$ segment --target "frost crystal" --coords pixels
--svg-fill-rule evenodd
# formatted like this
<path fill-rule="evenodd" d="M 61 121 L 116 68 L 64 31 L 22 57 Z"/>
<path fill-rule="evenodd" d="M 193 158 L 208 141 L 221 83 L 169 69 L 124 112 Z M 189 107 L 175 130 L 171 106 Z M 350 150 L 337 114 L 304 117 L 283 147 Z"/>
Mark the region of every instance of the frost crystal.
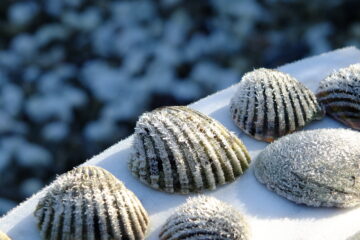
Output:
<path fill-rule="evenodd" d="M 355 129 L 360 130 L 360 63 L 354 64 L 333 73 L 320 82 L 319 90 L 318 88 L 317 92 L 317 96 L 319 100 L 320 104 L 324 105 L 326 111 L 330 116 L 346 125 Z"/>
<path fill-rule="evenodd" d="M 199 196 L 201 197 L 189 198 L 185 204 L 179 207 L 171 217 L 170 217 L 162 228 L 160 234 L 160 240 L 213 240 L 217 239 L 236 240 L 246 240 L 250 238 L 249 228 L 240 212 L 231 206 L 212 197 Z"/>
<path fill-rule="evenodd" d="M 266 185 L 269 189 L 286 198 L 297 203 L 304 204 L 309 206 L 342 207 L 351 207 L 360 205 L 360 133 L 355 131 L 342 129 L 318 129 L 320 130 L 305 131 L 289 135 L 282 138 L 269 145 L 260 153 L 255 162 L 255 175 L 260 182 Z"/>
<path fill-rule="evenodd" d="M 61 240 L 70 239 L 87 239 L 118 240 L 123 239 L 140 240 L 144 239 L 146 230 L 148 225 L 148 216 L 142 205 L 135 195 L 110 173 L 102 168 L 91 166 L 87 166 L 77 168 L 59 177 L 49 188 L 45 197 L 40 200 L 34 214 L 38 220 L 38 225 L 43 239 Z"/>
<path fill-rule="evenodd" d="M 261 68 L 248 73 L 244 75 L 233 98 L 231 99 L 230 108 L 233 120 L 237 126 L 247 134 L 259 140 L 270 142 L 282 136 L 300 129 L 313 120 L 322 118 L 324 114 L 312 92 L 294 78 L 287 74 L 274 70 Z"/>
<path fill-rule="evenodd" d="M 146 184 L 156 189 L 168 192 L 175 192 L 185 194 L 192 192 L 199 192 L 206 189 L 214 190 L 218 184 L 219 185 L 234 181 L 239 176 L 248 168 L 250 161 L 250 157 L 246 148 L 240 140 L 217 121 L 187 107 L 175 106 L 157 109 L 151 112 L 143 114 L 138 121 L 135 130 L 135 134 L 133 146 L 133 153 L 129 162 L 129 167 L 134 175 Z"/>

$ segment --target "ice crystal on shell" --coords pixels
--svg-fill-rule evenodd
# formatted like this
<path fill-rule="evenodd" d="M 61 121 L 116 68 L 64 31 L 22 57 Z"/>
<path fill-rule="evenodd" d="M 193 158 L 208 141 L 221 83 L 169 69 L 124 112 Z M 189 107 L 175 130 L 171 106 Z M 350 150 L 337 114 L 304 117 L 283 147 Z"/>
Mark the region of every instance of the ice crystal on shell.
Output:
<path fill-rule="evenodd" d="M 75 169 L 59 177 L 49 188 L 46 195 L 39 202 L 34 214 L 38 220 L 38 225 L 43 239 L 61 240 L 70 239 L 99 239 L 106 240 L 133 239 L 144 239 L 149 220 L 147 213 L 140 202 L 137 197 L 109 172 L 99 167 L 91 166 L 83 166 Z"/>
<path fill-rule="evenodd" d="M 179 106 L 164 107 L 142 115 L 136 124 L 132 155 L 129 162 L 129 167 L 134 175 L 146 184 L 156 189 L 168 192 L 175 192 L 185 194 L 192 192 L 199 192 L 206 189 L 214 190 L 216 186 L 234 181 L 238 177 L 247 169 L 250 161 L 250 157 L 247 150 L 241 141 L 232 133 L 228 131 L 225 127 L 215 120 L 187 107 Z"/>
<path fill-rule="evenodd" d="M 189 198 L 186 203 L 178 208 L 175 212 L 166 222 L 162 228 L 159 236 L 161 240 L 213 240 L 217 239 L 232 240 L 245 240 L 249 239 L 250 235 L 249 227 L 244 218 L 240 213 L 240 212 L 231 206 L 212 197 L 200 196 L 201 197 Z"/>
<path fill-rule="evenodd" d="M 340 207 L 351 207 L 360 205 L 360 133 L 352 130 L 340 129 L 320 129 L 318 130 L 304 131 L 292 134 L 281 138 L 268 146 L 260 153 L 255 162 L 255 175 L 260 182 L 266 185 L 269 189 L 290 200 L 300 204 L 305 204 L 309 206 Z"/>
<path fill-rule="evenodd" d="M 260 68 L 244 75 L 238 87 L 237 91 L 231 100 L 230 109 L 233 119 L 236 125 L 247 134 L 259 140 L 270 142 L 282 136 L 300 129 L 315 119 L 321 119 L 324 114 L 318 103 L 314 94 L 301 83 L 289 75 L 275 70 Z"/>
<path fill-rule="evenodd" d="M 360 130 L 360 63 L 348 66 L 350 67 L 343 68 L 333 73 L 320 82 L 320 85 L 317 91 L 317 96 L 320 103 L 325 107 L 326 111 L 330 116 L 346 125 L 355 129 Z"/>
<path fill-rule="evenodd" d="M 11 240 L 6 234 L 0 231 L 0 240 Z"/>

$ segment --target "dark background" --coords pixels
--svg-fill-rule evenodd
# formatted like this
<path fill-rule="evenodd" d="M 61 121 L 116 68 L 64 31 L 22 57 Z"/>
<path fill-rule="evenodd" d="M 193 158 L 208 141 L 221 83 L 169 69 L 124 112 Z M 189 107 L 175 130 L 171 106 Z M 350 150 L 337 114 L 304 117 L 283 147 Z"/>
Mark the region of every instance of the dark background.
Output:
<path fill-rule="evenodd" d="M 166 105 L 187 104 L 239 81 L 243 73 L 259 67 L 273 68 L 288 62 L 349 45 L 360 46 L 360 1 L 320 0 L 307 1 L 299 0 L 203 0 L 132 0 L 128 1 L 92 0 L 42 0 L 13 1 L 1 0 L 0 5 L 0 215 L 50 182 L 58 173 L 63 173 L 132 133 L 136 120 L 141 113 Z"/>

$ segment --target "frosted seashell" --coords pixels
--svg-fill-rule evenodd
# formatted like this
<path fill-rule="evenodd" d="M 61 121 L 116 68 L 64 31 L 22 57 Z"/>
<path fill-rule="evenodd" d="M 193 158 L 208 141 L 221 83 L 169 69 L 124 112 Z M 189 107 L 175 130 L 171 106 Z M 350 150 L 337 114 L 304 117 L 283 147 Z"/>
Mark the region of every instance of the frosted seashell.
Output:
<path fill-rule="evenodd" d="M 39 202 L 34 214 L 37 218 L 40 231 L 43 239 L 60 240 L 70 239 L 71 240 L 90 239 L 97 240 L 144 239 L 145 233 L 149 222 L 147 213 L 140 202 L 137 197 L 109 172 L 99 167 L 91 166 L 83 166 L 75 169 L 59 177 L 48 189 L 46 194 Z"/>
<path fill-rule="evenodd" d="M 172 216 L 168 219 L 162 228 L 159 236 L 160 240 L 221 240 L 246 240 L 250 238 L 250 232 L 249 227 L 244 218 L 240 213 L 240 212 L 231 206 L 212 197 L 200 196 L 201 197 L 189 198 L 186 203 L 179 207 Z"/>
<path fill-rule="evenodd" d="M 231 100 L 230 105 L 230 110 L 233 120 L 238 127 L 248 135 L 262 141 L 270 142 L 282 136 L 300 129 L 315 119 L 321 119 L 324 114 L 313 93 L 301 83 L 289 75 L 276 70 L 261 68 L 245 74 L 239 84 L 237 91 Z"/>
<path fill-rule="evenodd" d="M 255 175 L 260 182 L 266 185 L 269 189 L 286 198 L 297 203 L 317 207 L 321 206 L 330 207 L 351 207 L 360 205 L 360 133 L 355 131 L 343 129 L 318 129 L 320 130 L 305 131 L 296 133 L 283 137 L 266 147 L 258 156 L 255 162 Z"/>
<path fill-rule="evenodd" d="M 186 194 L 190 192 L 199 192 L 206 189 L 214 190 L 216 186 L 234 181 L 239 176 L 248 168 L 250 160 L 248 152 L 242 142 L 232 133 L 228 131 L 225 127 L 215 120 L 201 113 L 186 107 L 180 106 L 175 106 L 157 109 L 151 112 L 142 114 L 136 125 L 133 147 L 133 153 L 129 161 L 129 167 L 134 175 L 144 183 L 154 188 L 162 191 Z"/>
<path fill-rule="evenodd" d="M 355 129 L 360 130 L 360 63 L 354 64 L 333 73 L 320 82 L 320 85 L 317 91 L 317 95 L 319 102 L 326 108 L 326 113 L 335 119 L 350 127 Z"/>
<path fill-rule="evenodd" d="M 11 240 L 6 234 L 0 231 L 0 240 Z"/>

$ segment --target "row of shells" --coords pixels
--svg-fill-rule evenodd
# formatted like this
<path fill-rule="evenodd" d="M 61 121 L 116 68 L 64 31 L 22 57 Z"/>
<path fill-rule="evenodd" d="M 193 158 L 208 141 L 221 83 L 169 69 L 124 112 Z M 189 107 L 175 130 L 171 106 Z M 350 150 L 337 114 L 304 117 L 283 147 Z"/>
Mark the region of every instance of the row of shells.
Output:
<path fill-rule="evenodd" d="M 247 134 L 257 139 L 270 142 L 279 139 L 265 148 L 256 159 L 254 170 L 256 178 L 274 192 L 294 202 L 314 206 L 339 207 L 352 207 L 360 204 L 360 145 L 360 133 L 349 130 L 324 130 L 304 131 L 281 137 L 300 129 L 313 120 L 322 118 L 325 112 L 355 129 L 359 129 L 359 86 L 360 64 L 356 64 L 332 74 L 321 82 L 317 96 L 290 75 L 273 70 L 261 69 L 245 74 L 235 95 L 231 100 L 230 109 L 235 123 Z M 217 121 L 201 113 L 186 107 L 174 106 L 161 108 L 142 115 L 136 124 L 132 154 L 129 161 L 129 167 L 135 177 L 152 188 L 167 192 L 185 194 L 207 190 L 214 190 L 217 186 L 231 182 L 243 174 L 250 164 L 250 156 L 242 141 Z M 149 221 L 148 215 L 137 197 L 117 179 L 107 171 L 98 167 L 79 167 L 61 176 L 53 183 L 39 203 L 34 213 L 38 220 L 38 225 L 43 239 L 144 239 Z M 160 239 L 249 239 L 249 229 L 243 217 L 230 206 L 215 199 L 206 197 L 190 199 L 167 220 L 160 233 Z"/>
<path fill-rule="evenodd" d="M 109 172 L 99 167 L 91 166 L 84 166 L 75 169 L 59 177 L 55 181 L 48 189 L 45 196 L 40 200 L 34 213 L 37 219 L 42 239 L 51 240 L 121 240 L 141 240 L 145 238 L 149 222 L 148 214 L 137 197 Z M 249 227 L 243 216 L 231 206 L 211 197 L 200 196 L 193 198 L 189 198 L 186 203 L 179 207 L 172 216 L 168 219 L 163 227 L 159 236 L 160 240 L 210 239 L 246 240 L 250 238 Z M 0 239 L 9 239 L 3 237 L 0 233 Z"/>
<path fill-rule="evenodd" d="M 335 119 L 354 129 L 360 130 L 360 64 L 354 64 L 336 71 L 321 81 L 318 89 L 316 95 L 304 85 L 288 74 L 275 70 L 261 68 L 245 74 L 239 84 L 237 91 L 230 101 L 230 110 L 234 123 L 246 134 L 256 139 L 268 142 L 271 142 L 280 137 L 301 129 L 313 120 L 319 120 L 323 118 L 325 112 Z"/>

